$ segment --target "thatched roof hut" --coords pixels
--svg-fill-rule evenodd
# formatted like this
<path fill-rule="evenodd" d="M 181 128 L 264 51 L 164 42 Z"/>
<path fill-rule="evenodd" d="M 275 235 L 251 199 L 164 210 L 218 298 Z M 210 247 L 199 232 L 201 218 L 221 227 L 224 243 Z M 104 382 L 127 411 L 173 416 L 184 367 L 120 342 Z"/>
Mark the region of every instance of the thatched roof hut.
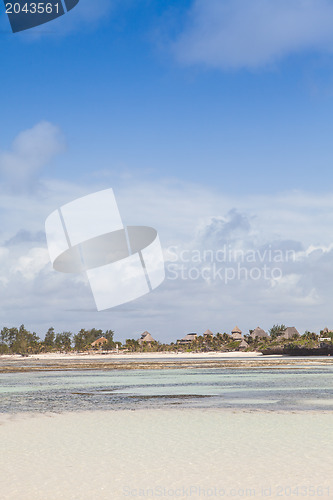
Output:
<path fill-rule="evenodd" d="M 213 335 L 213 333 L 208 329 L 204 332 L 203 336 L 206 337 L 212 337 Z"/>
<path fill-rule="evenodd" d="M 287 327 L 285 331 L 281 332 L 279 336 L 280 339 L 291 339 L 295 336 L 299 337 L 300 335 L 296 328 L 294 327 Z"/>
<path fill-rule="evenodd" d="M 238 347 L 240 349 L 246 349 L 249 345 L 243 338 Z"/>
<path fill-rule="evenodd" d="M 141 337 L 138 342 L 140 343 L 138 344 L 142 344 L 143 342 L 148 343 L 155 342 L 155 341 L 149 332 L 145 331 L 141 336 Z"/>
<path fill-rule="evenodd" d="M 182 343 L 184 344 L 189 343 L 196 339 L 197 338 L 197 334 L 195 333 L 190 333 L 186 335 L 185 335 L 182 339 L 178 341 L 178 343 Z"/>
<path fill-rule="evenodd" d="M 99 346 L 100 346 L 105 343 L 109 341 L 104 337 L 103 336 L 99 338 L 92 342 L 91 345 L 92 347 Z"/>
<path fill-rule="evenodd" d="M 242 331 L 240 330 L 238 326 L 235 326 L 231 332 L 233 340 L 239 340 L 243 339 L 242 335 Z"/>
<path fill-rule="evenodd" d="M 255 329 L 250 335 L 253 339 L 260 338 L 267 338 L 268 336 L 268 334 L 262 329 L 259 326 L 255 328 Z"/>

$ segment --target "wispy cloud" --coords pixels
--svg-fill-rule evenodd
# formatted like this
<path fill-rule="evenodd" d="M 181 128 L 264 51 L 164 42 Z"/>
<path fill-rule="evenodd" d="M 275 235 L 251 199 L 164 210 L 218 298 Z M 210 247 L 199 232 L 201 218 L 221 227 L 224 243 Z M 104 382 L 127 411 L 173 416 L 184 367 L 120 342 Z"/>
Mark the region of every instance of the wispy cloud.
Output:
<path fill-rule="evenodd" d="M 38 175 L 43 168 L 48 165 L 55 156 L 64 151 L 65 147 L 64 139 L 59 128 L 49 122 L 43 121 L 29 129 L 19 133 L 12 143 L 12 147 L 8 151 L 0 152 L 0 172 L 3 178 L 11 188 L 14 193 L 19 194 L 25 191 L 35 188 Z"/>
<path fill-rule="evenodd" d="M 255 68 L 273 63 L 287 56 L 307 51 L 332 52 L 333 48 L 333 4 L 331 0 L 195 0 L 188 14 L 187 21 L 184 29 L 174 44 L 173 48 L 178 60 L 185 64 L 199 64 L 223 69 L 234 68 Z"/>

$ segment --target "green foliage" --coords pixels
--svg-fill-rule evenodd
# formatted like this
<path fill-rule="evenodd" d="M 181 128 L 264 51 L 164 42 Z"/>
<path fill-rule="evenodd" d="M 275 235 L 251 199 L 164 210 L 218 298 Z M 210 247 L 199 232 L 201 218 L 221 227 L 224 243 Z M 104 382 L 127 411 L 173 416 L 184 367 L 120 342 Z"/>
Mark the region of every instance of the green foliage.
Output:
<path fill-rule="evenodd" d="M 240 341 L 233 341 L 229 342 L 226 346 L 227 350 L 231 351 L 232 350 L 238 350 L 239 344 L 240 346 Z"/>
<path fill-rule="evenodd" d="M 82 329 L 73 337 L 74 343 L 74 348 L 78 351 L 83 351 L 86 347 L 86 330 Z"/>
<path fill-rule="evenodd" d="M 302 338 L 309 340 L 316 340 L 318 339 L 318 335 L 316 333 L 308 331 L 304 331 L 306 332 L 302 335 Z"/>
<path fill-rule="evenodd" d="M 9 353 L 9 349 L 8 345 L 2 342 L 0 344 L 0 355 L 10 354 Z"/>
<path fill-rule="evenodd" d="M 269 331 L 269 333 L 272 339 L 273 339 L 277 338 L 280 333 L 286 330 L 286 326 L 283 324 L 279 325 L 274 325 Z"/>
<path fill-rule="evenodd" d="M 54 328 L 52 327 L 50 328 L 49 328 L 45 336 L 43 344 L 44 344 L 44 349 L 48 351 L 53 349 L 55 346 L 55 337 Z"/>
<path fill-rule="evenodd" d="M 112 349 L 116 346 L 113 340 L 114 335 L 114 331 L 110 330 L 105 330 L 107 331 L 103 333 L 102 329 L 98 329 L 92 328 L 94 329 L 88 330 L 82 329 L 73 337 L 75 349 L 79 351 L 83 351 L 91 348 L 91 344 L 99 338 L 104 337 L 107 339 L 107 342 L 103 344 L 103 349 L 108 350 Z"/>
<path fill-rule="evenodd" d="M 137 351 L 141 352 L 141 347 L 139 342 L 137 341 L 139 340 L 131 339 L 126 339 L 125 345 L 124 347 L 130 351 L 132 352 Z"/>
<path fill-rule="evenodd" d="M 72 333 L 70 332 L 64 331 L 66 332 L 58 333 L 56 335 L 54 344 L 57 349 L 63 351 L 69 351 L 71 348 L 71 339 Z"/>
<path fill-rule="evenodd" d="M 4 326 L 0 332 L 0 354 L 20 354 L 24 355 L 42 352 L 48 352 L 56 350 L 66 352 L 72 350 L 72 332 L 66 331 L 55 333 L 54 328 L 50 327 L 46 332 L 44 340 L 40 340 L 35 332 L 31 332 L 25 329 L 24 324 L 18 328 L 14 327 L 10 328 Z M 94 328 L 90 330 L 81 329 L 78 334 L 74 335 L 74 347 L 78 350 L 84 350 L 90 348 L 92 342 L 102 336 L 106 338 L 107 342 L 103 345 L 103 349 L 114 349 L 115 345 L 114 338 L 114 332 L 112 329 L 104 331 Z"/>
<path fill-rule="evenodd" d="M 0 353 L 15 353 L 24 355 L 28 353 L 38 353 L 41 348 L 40 340 L 35 332 L 32 333 L 25 329 L 24 325 L 20 325 L 19 329 L 15 328 L 9 328 L 5 327 L 1 330 L 0 337 Z"/>
<path fill-rule="evenodd" d="M 115 348 L 116 344 L 114 341 L 114 331 L 112 330 L 107 330 L 101 335 L 107 339 L 107 341 L 104 345 L 103 343 L 103 350 L 111 350 Z"/>

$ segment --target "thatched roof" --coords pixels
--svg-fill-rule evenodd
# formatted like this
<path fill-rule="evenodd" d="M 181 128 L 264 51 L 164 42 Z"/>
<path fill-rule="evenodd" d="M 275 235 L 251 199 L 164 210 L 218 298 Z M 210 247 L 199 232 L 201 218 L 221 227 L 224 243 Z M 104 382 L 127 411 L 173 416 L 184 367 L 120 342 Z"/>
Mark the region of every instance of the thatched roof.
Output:
<path fill-rule="evenodd" d="M 103 336 L 97 339 L 93 342 L 92 341 L 91 346 L 94 346 L 103 344 L 109 341 L 104 337 Z"/>
<path fill-rule="evenodd" d="M 242 335 L 242 331 L 240 330 L 238 326 L 235 326 L 231 332 L 233 340 L 239 340 L 243 339 Z"/>
<path fill-rule="evenodd" d="M 281 332 L 282 333 L 278 336 L 281 338 L 288 339 L 290 339 L 296 335 L 297 336 L 301 336 L 295 327 L 287 327 L 285 331 Z"/>
<path fill-rule="evenodd" d="M 240 348 L 244 348 L 244 349 L 248 347 L 249 345 L 243 338 L 238 347 Z"/>
<path fill-rule="evenodd" d="M 186 335 L 181 339 L 181 342 L 189 342 L 194 341 L 197 336 L 197 334 L 195 333 L 190 333 Z"/>
<path fill-rule="evenodd" d="M 264 338 L 268 337 L 268 334 L 262 329 L 258 326 L 259 327 L 256 327 L 254 331 L 249 335 L 253 338 L 261 337 L 260 338 L 266 337 Z"/>
<path fill-rule="evenodd" d="M 145 331 L 141 336 L 140 340 L 139 338 L 139 343 L 146 342 L 155 342 L 155 341 L 149 332 Z"/>
<path fill-rule="evenodd" d="M 208 328 L 204 333 L 203 335 L 206 336 L 213 336 L 213 334 Z"/>

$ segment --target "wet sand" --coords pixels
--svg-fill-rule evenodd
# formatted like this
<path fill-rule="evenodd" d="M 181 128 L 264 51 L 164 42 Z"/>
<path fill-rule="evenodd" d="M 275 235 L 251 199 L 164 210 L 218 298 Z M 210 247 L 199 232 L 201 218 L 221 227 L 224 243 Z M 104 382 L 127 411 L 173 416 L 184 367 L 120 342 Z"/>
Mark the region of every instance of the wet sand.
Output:
<path fill-rule="evenodd" d="M 142 353 L 120 354 L 44 354 L 25 357 L 16 355 L 10 356 L 0 356 L 0 373 L 13 372 L 69 370 L 100 370 L 149 369 L 212 368 L 271 368 L 309 368 L 324 365 L 333 365 L 333 357 L 298 357 L 294 358 L 286 356 L 263 356 L 259 353 L 244 353 L 240 352 L 222 353 Z"/>

